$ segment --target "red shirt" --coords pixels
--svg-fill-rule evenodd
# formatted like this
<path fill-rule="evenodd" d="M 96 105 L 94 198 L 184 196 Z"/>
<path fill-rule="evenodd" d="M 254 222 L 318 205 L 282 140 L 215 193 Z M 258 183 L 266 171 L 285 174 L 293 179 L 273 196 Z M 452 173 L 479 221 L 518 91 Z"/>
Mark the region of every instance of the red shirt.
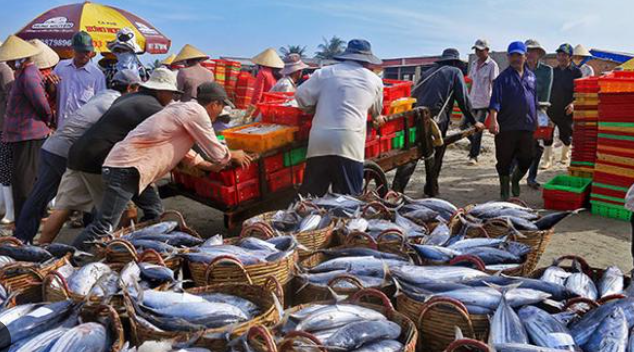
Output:
<path fill-rule="evenodd" d="M 261 67 L 256 78 L 254 90 L 251 102 L 254 105 L 260 103 L 260 101 L 264 92 L 269 92 L 274 85 L 275 85 L 277 81 L 274 76 L 271 68 L 267 67 Z"/>

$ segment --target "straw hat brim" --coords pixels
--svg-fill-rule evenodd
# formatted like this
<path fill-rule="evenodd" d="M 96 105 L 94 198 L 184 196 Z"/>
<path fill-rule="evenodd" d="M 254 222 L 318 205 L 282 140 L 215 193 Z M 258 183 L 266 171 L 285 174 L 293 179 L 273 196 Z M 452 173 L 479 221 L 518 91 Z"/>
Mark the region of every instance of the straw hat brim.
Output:
<path fill-rule="evenodd" d="M 590 51 L 580 44 L 576 46 L 573 51 L 573 56 L 576 56 L 589 57 L 593 55 L 590 52 Z"/>
<path fill-rule="evenodd" d="M 176 56 L 173 61 L 172 64 L 178 63 L 184 61 L 194 59 L 209 59 L 209 55 L 206 54 L 193 46 L 187 43 Z"/>
<path fill-rule="evenodd" d="M 34 39 L 28 42 L 36 47 L 42 51 L 40 53 L 33 57 L 33 61 L 36 66 L 40 69 L 44 69 L 51 68 L 55 66 L 59 63 L 60 59 L 59 55 L 52 49 L 49 46 L 37 39 Z"/>
<path fill-rule="evenodd" d="M 251 59 L 254 64 L 267 67 L 279 69 L 283 69 L 285 65 L 283 60 L 279 56 L 274 49 L 268 48 L 256 56 Z"/>
<path fill-rule="evenodd" d="M 162 65 L 171 65 L 173 64 L 176 57 L 176 55 L 174 54 L 172 54 L 170 55 L 162 61 L 161 62 Z"/>
<path fill-rule="evenodd" d="M 0 62 L 10 61 L 27 58 L 35 56 L 39 54 L 41 50 L 33 45 L 14 35 L 10 35 L 4 43 L 0 47 Z"/>
<path fill-rule="evenodd" d="M 298 71 L 306 69 L 311 67 L 302 62 L 299 62 L 292 65 L 285 66 L 280 72 L 280 74 L 286 76 Z"/>

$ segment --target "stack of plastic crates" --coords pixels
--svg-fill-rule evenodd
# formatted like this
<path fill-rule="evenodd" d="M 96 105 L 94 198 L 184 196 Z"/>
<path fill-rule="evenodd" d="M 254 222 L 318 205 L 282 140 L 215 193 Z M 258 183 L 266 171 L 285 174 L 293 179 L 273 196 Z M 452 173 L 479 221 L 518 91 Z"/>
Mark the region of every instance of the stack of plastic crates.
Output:
<path fill-rule="evenodd" d="M 572 176 L 591 178 L 594 170 L 596 156 L 597 140 L 599 93 L 599 81 L 598 77 L 590 77 L 582 79 L 575 80 L 575 110 L 573 116 L 573 139 L 571 163 L 569 170 Z"/>
<path fill-rule="evenodd" d="M 591 199 L 593 213 L 617 219 L 627 220 L 631 219 L 631 213 L 624 208 L 626 194 L 628 189 L 634 182 L 634 72 L 616 72 L 608 76 L 601 77 L 599 81 L 600 88 L 597 151 L 595 170 L 593 180 Z"/>

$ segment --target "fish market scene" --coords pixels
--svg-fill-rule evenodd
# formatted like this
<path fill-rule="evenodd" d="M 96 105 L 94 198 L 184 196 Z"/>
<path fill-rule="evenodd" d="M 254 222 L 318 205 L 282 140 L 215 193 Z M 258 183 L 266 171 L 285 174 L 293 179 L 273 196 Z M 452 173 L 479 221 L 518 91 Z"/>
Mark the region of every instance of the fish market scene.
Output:
<path fill-rule="evenodd" d="M 634 46 L 625 39 L 634 37 L 632 0 L 554 1 L 275 0 L 155 1 L 139 0 L 2 1 L 0 15 L 0 352 L 634 352 Z"/>

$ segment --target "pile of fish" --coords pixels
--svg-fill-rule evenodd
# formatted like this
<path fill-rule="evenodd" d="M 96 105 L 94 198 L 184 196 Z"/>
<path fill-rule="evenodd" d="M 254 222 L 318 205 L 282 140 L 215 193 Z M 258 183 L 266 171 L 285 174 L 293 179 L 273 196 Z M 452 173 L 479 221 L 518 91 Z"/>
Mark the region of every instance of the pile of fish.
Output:
<path fill-rule="evenodd" d="M 124 289 L 134 290 L 138 287 L 149 289 L 155 288 L 163 284 L 176 283 L 175 273 L 170 269 L 163 266 L 147 263 L 138 263 L 132 262 L 126 265 L 120 274 L 113 270 L 107 265 L 100 262 L 94 262 L 85 265 L 79 268 L 75 268 L 69 264 L 63 266 L 57 270 L 57 273 L 64 278 L 71 293 L 82 296 L 109 297 L 119 294 L 122 294 Z M 52 280 L 51 285 L 55 288 L 60 289 L 58 280 Z"/>
<path fill-rule="evenodd" d="M 308 269 L 297 275 L 306 285 L 310 284 L 325 287 L 333 280 L 339 277 L 351 276 L 358 280 L 365 288 L 380 288 L 392 283 L 389 273 L 390 269 L 409 264 L 409 259 L 403 256 L 379 251 L 372 249 L 360 247 L 353 247 L 347 248 L 334 248 L 320 251 L 327 259 L 314 267 Z M 343 280 L 336 283 L 332 288 L 343 289 L 353 289 L 357 287 L 348 281 Z M 302 287 L 297 290 L 301 291 Z"/>
<path fill-rule="evenodd" d="M 151 249 L 163 255 L 174 255 L 178 253 L 183 249 L 194 247 L 205 243 L 202 239 L 181 231 L 175 230 L 178 226 L 178 222 L 174 221 L 164 221 L 132 232 L 118 238 L 129 242 L 140 253 L 147 249 Z"/>
<path fill-rule="evenodd" d="M 37 351 L 58 352 L 82 351 L 91 352 L 103 352 L 110 351 L 112 345 L 117 336 L 113 336 L 112 330 L 107 328 L 109 321 L 89 322 L 82 321 L 79 314 L 81 305 L 66 300 L 62 302 L 20 305 L 0 311 L 0 323 L 5 327 L 7 331 L 0 340 L 0 348 L 15 352 L 33 352 Z"/>
<path fill-rule="evenodd" d="M 320 230 L 325 228 L 331 224 L 332 218 L 327 214 L 322 216 L 317 209 L 309 209 L 308 211 L 299 207 L 299 204 L 291 204 L 288 209 L 275 212 L 271 217 L 265 220 L 258 216 L 252 218 L 244 222 L 243 227 L 262 222 L 269 224 L 273 233 L 268 235 L 292 234 Z"/>
<path fill-rule="evenodd" d="M 625 285 L 623 272 L 617 266 L 611 266 L 606 269 L 599 281 L 595 283 L 590 276 L 583 272 L 580 268 L 576 267 L 573 272 L 567 271 L 558 266 L 552 266 L 547 268 L 541 276 L 540 280 L 563 286 L 570 292 L 580 297 L 583 297 L 595 301 L 600 298 L 604 298 L 613 295 L 622 293 Z"/>
<path fill-rule="evenodd" d="M 542 217 L 539 214 L 537 210 L 513 203 L 509 202 L 494 201 L 481 204 L 475 206 L 466 213 L 466 216 L 462 217 L 463 225 L 466 221 L 470 226 L 477 226 L 489 220 L 501 220 L 511 225 L 510 227 L 518 231 L 536 231 L 552 229 L 558 223 L 569 216 L 578 213 L 581 209 L 574 211 L 565 211 L 552 213 Z"/>
<path fill-rule="evenodd" d="M 131 296 L 131 302 L 137 316 L 135 321 L 154 331 L 168 331 L 193 332 L 217 328 L 249 321 L 260 314 L 260 307 L 251 301 L 241 297 L 220 293 L 212 293 L 196 295 L 184 292 L 145 290 L 139 290 Z"/>
<path fill-rule="evenodd" d="M 315 304 L 286 314 L 286 319 L 277 330 L 280 338 L 293 331 L 301 331 L 311 334 L 319 340 L 323 346 L 332 351 L 391 351 L 395 352 L 403 350 L 403 344 L 399 339 L 403 330 L 400 325 L 389 320 L 381 313 L 371 309 L 356 305 L 346 304 L 339 304 L 325 305 Z"/>
<path fill-rule="evenodd" d="M 261 239 L 253 237 L 248 237 L 240 239 L 236 244 L 225 244 L 221 236 L 214 236 L 199 246 L 192 248 L 181 255 L 190 262 L 203 263 L 209 263 L 220 256 L 224 257 L 228 256 L 237 260 L 244 265 L 249 265 L 277 261 L 292 255 L 298 247 L 296 239 L 292 236 L 285 236 L 275 237 L 265 241 Z"/>
<path fill-rule="evenodd" d="M 23 245 L 18 245 L 3 243 L 0 246 L 0 268 L 13 263 L 18 262 L 36 263 L 45 265 L 51 262 L 67 256 L 78 257 L 82 256 L 91 257 L 89 253 L 82 252 L 71 246 L 59 243 L 55 243 L 49 244 L 43 247 L 39 246 L 25 244 Z"/>

